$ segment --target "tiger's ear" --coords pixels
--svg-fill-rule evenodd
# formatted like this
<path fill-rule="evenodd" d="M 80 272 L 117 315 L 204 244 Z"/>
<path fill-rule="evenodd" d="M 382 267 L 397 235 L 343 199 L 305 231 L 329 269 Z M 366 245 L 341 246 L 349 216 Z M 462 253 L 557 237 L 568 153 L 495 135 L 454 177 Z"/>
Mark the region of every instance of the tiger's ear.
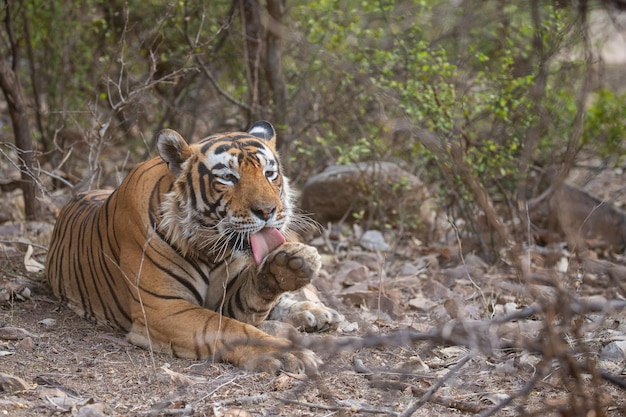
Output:
<path fill-rule="evenodd" d="M 157 141 L 157 146 L 160 157 L 166 162 L 169 169 L 174 175 L 178 176 L 182 169 L 182 165 L 192 154 L 191 149 L 181 135 L 176 131 L 169 129 L 164 129 L 159 134 Z"/>
<path fill-rule="evenodd" d="M 276 139 L 276 133 L 274 128 L 269 122 L 262 120 L 254 123 L 250 128 L 248 132 L 251 135 L 257 137 L 266 141 L 269 146 L 273 149 L 275 149 Z"/>

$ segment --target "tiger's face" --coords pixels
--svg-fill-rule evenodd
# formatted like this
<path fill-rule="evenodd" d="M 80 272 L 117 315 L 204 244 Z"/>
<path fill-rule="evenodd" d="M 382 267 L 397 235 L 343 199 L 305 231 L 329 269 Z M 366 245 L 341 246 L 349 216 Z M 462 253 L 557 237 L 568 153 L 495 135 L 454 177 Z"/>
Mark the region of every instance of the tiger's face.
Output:
<path fill-rule="evenodd" d="M 254 246 L 254 236 L 263 236 L 269 246 L 280 244 L 281 237 L 288 230 L 293 213 L 291 193 L 286 179 L 282 174 L 279 160 L 275 150 L 275 131 L 269 123 L 262 121 L 254 124 L 248 133 L 231 133 L 212 136 L 189 146 L 179 134 L 171 130 L 161 132 L 158 139 L 159 154 L 175 177 L 172 191 L 167 194 L 161 208 L 162 218 L 159 227 L 169 241 L 183 254 L 195 256 L 208 256 L 217 261 L 240 252 L 250 253 Z"/>

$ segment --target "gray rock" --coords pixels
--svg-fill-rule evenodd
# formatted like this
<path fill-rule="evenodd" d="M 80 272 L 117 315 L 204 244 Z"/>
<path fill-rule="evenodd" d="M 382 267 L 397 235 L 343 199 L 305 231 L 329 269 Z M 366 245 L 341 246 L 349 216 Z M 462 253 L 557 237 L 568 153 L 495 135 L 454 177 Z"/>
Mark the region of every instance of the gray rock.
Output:
<path fill-rule="evenodd" d="M 402 222 L 405 227 L 412 227 L 417 225 L 426 226 L 432 224 L 434 204 L 427 188 L 419 178 L 395 164 L 388 162 L 378 162 L 328 167 L 325 171 L 310 178 L 302 189 L 300 206 L 304 211 L 312 214 L 315 219 L 323 224 L 342 220 L 353 221 L 352 213 L 364 213 L 367 219 L 370 215 L 382 223 L 391 224 Z"/>
<path fill-rule="evenodd" d="M 600 359 L 603 360 L 620 361 L 626 359 L 626 341 L 613 341 L 608 344 L 601 349 L 600 354 Z"/>
<path fill-rule="evenodd" d="M 77 417 L 106 417 L 106 414 L 104 412 L 104 408 L 105 408 L 103 404 L 95 403 L 97 404 L 92 404 L 86 405 L 80 408 L 78 412 Z"/>
<path fill-rule="evenodd" d="M 374 251 L 386 251 L 389 249 L 389 245 L 385 242 L 383 234 L 379 231 L 375 230 L 367 230 L 362 236 L 359 242 L 360 246 L 367 250 Z"/>

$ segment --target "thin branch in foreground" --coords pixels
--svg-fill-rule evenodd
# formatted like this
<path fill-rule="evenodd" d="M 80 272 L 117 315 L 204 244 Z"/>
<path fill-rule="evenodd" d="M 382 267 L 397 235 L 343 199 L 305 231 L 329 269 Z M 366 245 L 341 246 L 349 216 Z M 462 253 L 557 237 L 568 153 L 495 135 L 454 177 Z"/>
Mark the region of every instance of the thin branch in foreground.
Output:
<path fill-rule="evenodd" d="M 269 398 L 269 394 L 263 393 L 265 394 L 254 395 L 242 397 L 236 397 L 231 399 L 225 400 L 217 401 L 211 404 L 214 407 L 223 407 L 232 405 L 237 404 L 259 403 L 260 402 L 265 401 Z"/>
<path fill-rule="evenodd" d="M 457 397 L 437 395 L 433 394 L 428 401 L 431 404 L 435 404 L 447 408 L 452 408 L 464 413 L 476 414 L 484 410 L 485 406 L 477 402 L 463 401 Z M 371 382 L 371 387 L 387 390 L 391 389 L 404 392 L 407 388 L 410 389 L 413 395 L 422 397 L 427 394 L 427 390 L 418 387 L 410 383 L 394 381 L 375 381 Z"/>
<path fill-rule="evenodd" d="M 535 386 L 538 381 L 543 378 L 544 374 L 537 371 L 530 380 L 518 391 L 514 394 L 509 396 L 505 399 L 497 404 L 493 407 L 482 412 L 477 415 L 477 417 L 489 417 L 509 404 L 515 399 L 528 394 Z"/>
<path fill-rule="evenodd" d="M 0 243 L 5 244 L 14 244 L 29 245 L 45 251 L 47 251 L 49 247 L 28 241 L 14 240 L 12 240 L 0 239 Z"/>
<path fill-rule="evenodd" d="M 382 414 L 390 416 L 400 416 L 400 414 L 391 410 L 387 409 L 376 409 L 372 408 L 360 407 L 355 405 L 345 406 L 334 406 L 298 401 L 276 396 L 275 398 L 285 403 L 324 410 L 333 411 L 343 411 L 350 414 L 356 413 L 373 414 Z"/>
<path fill-rule="evenodd" d="M 444 383 L 454 375 L 471 359 L 475 356 L 475 353 L 470 353 L 461 359 L 441 378 L 423 395 L 419 400 L 410 402 L 407 408 L 404 412 L 400 414 L 400 417 L 408 417 L 412 416 L 415 411 L 427 402 Z"/>

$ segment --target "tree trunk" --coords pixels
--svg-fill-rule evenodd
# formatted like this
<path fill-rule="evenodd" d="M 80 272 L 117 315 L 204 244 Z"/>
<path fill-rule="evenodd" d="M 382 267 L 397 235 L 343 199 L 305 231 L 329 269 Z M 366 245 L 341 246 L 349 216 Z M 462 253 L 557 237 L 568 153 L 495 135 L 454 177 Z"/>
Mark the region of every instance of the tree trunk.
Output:
<path fill-rule="evenodd" d="M 269 17 L 267 24 L 267 47 L 265 59 L 265 71 L 267 80 L 272 93 L 274 108 L 273 121 L 278 131 L 277 140 L 277 146 L 280 150 L 283 146 L 282 142 L 287 122 L 287 89 L 285 80 L 282 71 L 281 40 L 283 28 L 282 24 L 283 10 L 284 9 L 283 0 L 267 0 L 267 8 Z"/>
<path fill-rule="evenodd" d="M 282 148 L 282 140 L 287 122 L 287 88 L 282 69 L 281 46 L 283 12 L 284 8 L 284 0 L 267 0 L 267 18 L 262 19 L 262 10 L 258 0 L 239 0 L 240 13 L 242 22 L 247 69 L 247 76 L 250 94 L 249 113 L 250 122 L 271 115 L 271 122 L 275 125 L 278 135 L 277 143 L 278 149 Z M 261 82 L 260 72 L 262 71 L 269 88 L 264 88 L 265 84 Z M 271 112 L 267 111 L 271 103 Z"/>
<path fill-rule="evenodd" d="M 6 60 L 0 60 L 0 86 L 6 99 L 13 127 L 15 142 L 18 152 L 19 163 L 21 174 L 21 188 L 23 192 L 25 207 L 25 213 L 26 219 L 30 220 L 37 219 L 41 213 L 41 208 L 39 202 L 36 197 L 36 180 L 33 170 L 33 153 L 31 133 L 26 108 L 25 99 L 19 82 L 15 73 Z"/>
<path fill-rule="evenodd" d="M 240 14 L 244 39 L 245 54 L 247 73 L 247 77 L 250 97 L 249 102 L 250 111 L 248 115 L 248 125 L 263 117 L 261 84 L 260 79 L 261 58 L 263 53 L 263 38 L 262 34 L 263 30 L 260 17 L 261 11 L 258 0 L 240 0 Z"/>

